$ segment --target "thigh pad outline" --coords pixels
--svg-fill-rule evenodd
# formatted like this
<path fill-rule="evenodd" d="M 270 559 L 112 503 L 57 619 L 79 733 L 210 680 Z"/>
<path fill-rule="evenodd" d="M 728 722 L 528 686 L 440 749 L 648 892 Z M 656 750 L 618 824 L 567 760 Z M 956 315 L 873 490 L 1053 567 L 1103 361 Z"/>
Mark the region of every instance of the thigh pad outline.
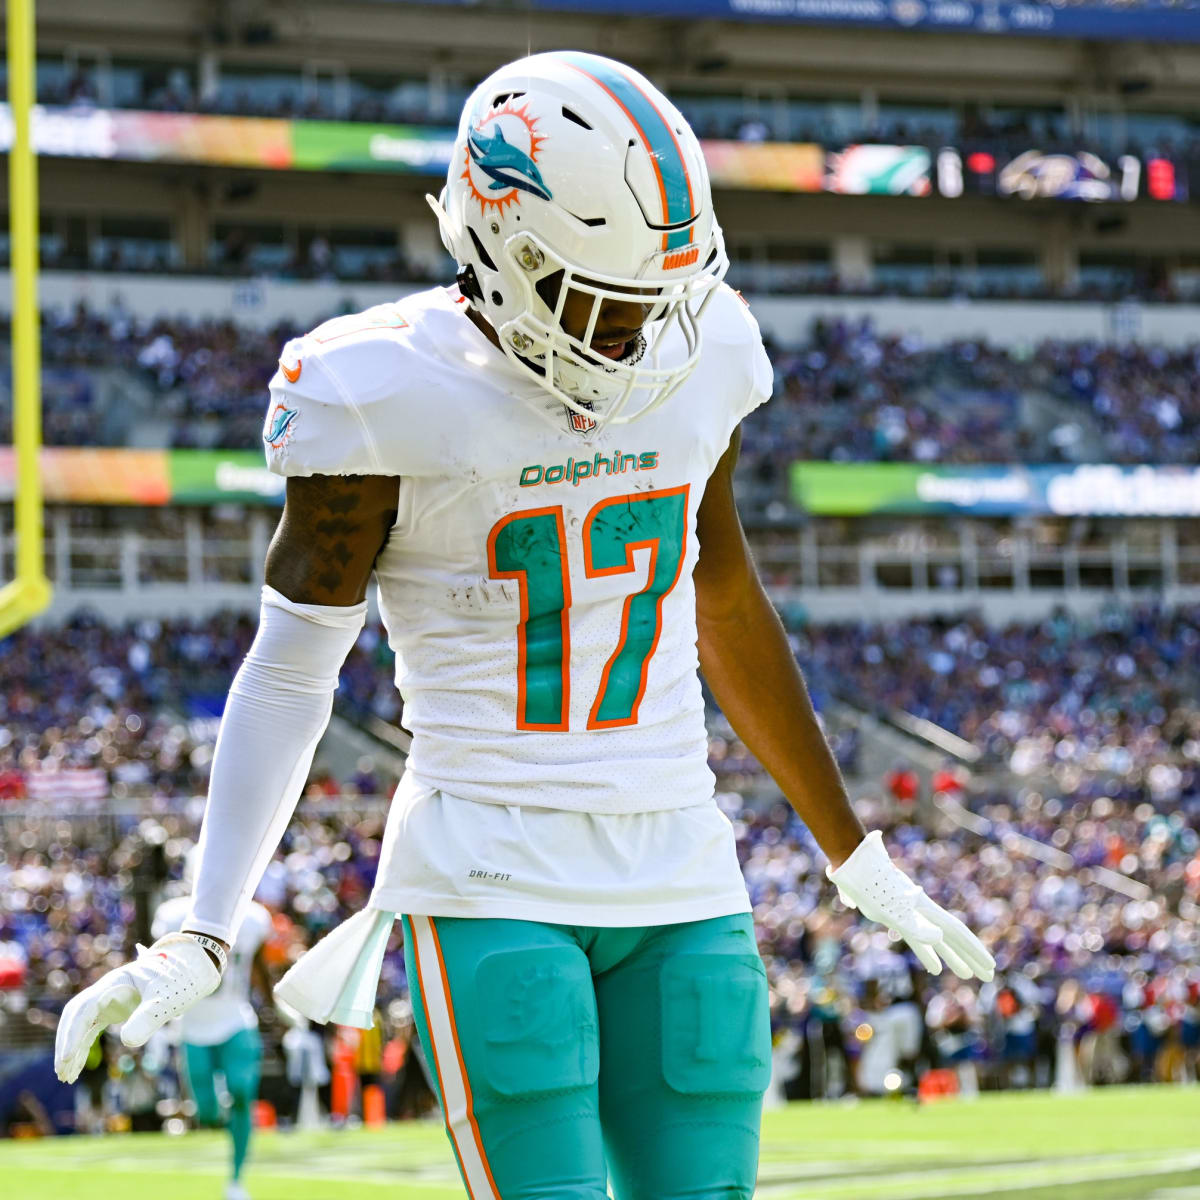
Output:
<path fill-rule="evenodd" d="M 761 959 L 754 953 L 686 953 L 673 956 L 664 963 L 662 975 L 662 1070 L 669 1087 L 681 1094 L 747 1096 L 765 1093 L 771 1074 L 771 1047 L 766 976 Z"/>
<path fill-rule="evenodd" d="M 578 1090 L 595 1085 L 599 1072 L 599 1041 L 594 989 L 586 959 L 573 946 L 523 948 L 489 954 L 478 965 L 474 979 L 480 1015 L 486 1082 L 497 1092 L 508 1098 L 527 1098 L 554 1092 Z"/>

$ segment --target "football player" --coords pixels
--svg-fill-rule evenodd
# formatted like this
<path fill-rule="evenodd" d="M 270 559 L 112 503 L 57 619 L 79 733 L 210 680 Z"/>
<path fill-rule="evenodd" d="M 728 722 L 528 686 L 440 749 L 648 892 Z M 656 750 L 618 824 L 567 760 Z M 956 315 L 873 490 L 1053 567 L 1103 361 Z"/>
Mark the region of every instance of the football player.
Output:
<path fill-rule="evenodd" d="M 393 914 L 402 914 L 415 1015 L 433 1067 L 452 1147 L 472 1199 L 545 1196 L 624 1200 L 750 1196 L 755 1183 L 760 1109 L 771 1061 L 766 981 L 729 823 L 714 804 L 698 666 L 724 713 L 813 831 L 844 901 L 900 933 L 929 970 L 990 978 L 993 960 L 971 932 L 894 867 L 877 831 L 866 836 L 853 812 L 780 623 L 756 574 L 732 500 L 740 421 L 770 395 L 773 374 L 752 315 L 722 280 L 727 261 L 699 143 L 676 107 L 637 71 L 596 55 L 556 51 L 515 62 L 488 77 L 466 104 L 437 221 L 459 268 L 458 288 L 430 290 L 329 323 L 284 348 L 263 433 L 270 467 L 288 478 L 285 510 L 268 555 L 259 634 L 232 686 L 213 763 L 200 869 L 185 931 L 168 937 L 70 1002 L 59 1029 L 58 1070 L 69 1079 L 96 1028 L 121 1019 L 131 1044 L 216 986 L 227 943 L 294 807 L 330 711 L 340 665 L 364 626 L 367 581 L 374 571 L 414 744 L 393 805 L 371 907 L 321 942 L 284 980 L 286 997 L 315 1019 L 367 1020 Z"/>

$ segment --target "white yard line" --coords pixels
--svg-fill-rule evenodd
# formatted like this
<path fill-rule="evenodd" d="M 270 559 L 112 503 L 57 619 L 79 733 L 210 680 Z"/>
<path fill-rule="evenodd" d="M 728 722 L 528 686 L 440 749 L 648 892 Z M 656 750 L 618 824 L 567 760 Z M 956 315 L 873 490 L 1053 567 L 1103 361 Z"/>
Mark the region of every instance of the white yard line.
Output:
<path fill-rule="evenodd" d="M 774 1138 L 760 1172 L 756 1196 L 761 1200 L 936 1200 L 940 1197 L 1017 1193 L 1036 1188 L 1160 1175 L 1200 1169 L 1200 1150 L 1186 1148 L 1081 1156 L 1067 1159 L 1036 1157 L 1007 1161 L 945 1163 L 864 1172 L 863 1142 L 821 1143 L 823 1153 L 857 1150 L 855 1157 L 782 1160 L 789 1147 Z M 404 1189 L 405 1184 L 445 1189 L 448 1196 L 461 1195 L 461 1184 L 449 1156 L 432 1158 L 430 1146 L 397 1144 L 350 1156 L 336 1142 L 309 1149 L 296 1157 L 286 1154 L 287 1138 L 269 1139 L 251 1166 L 255 1175 L 283 1179 L 322 1177 Z M 223 1160 L 197 1153 L 203 1148 L 185 1139 L 148 1145 L 114 1144 L 79 1142 L 57 1148 L 53 1156 L 9 1144 L 0 1155 L 0 1167 L 95 1173 L 107 1171 L 176 1176 L 184 1164 L 189 1173 L 209 1177 L 225 1175 Z M 1200 1185 L 1155 1191 L 1153 1200 L 1200 1200 Z M 904 1155 L 943 1151 L 953 1144 L 937 1139 L 904 1147 Z M 885 1157 L 897 1157 L 897 1147 L 888 1145 Z"/>
<path fill-rule="evenodd" d="M 935 1167 L 921 1171 L 891 1172 L 867 1175 L 857 1174 L 821 1181 L 808 1180 L 801 1185 L 778 1183 L 761 1184 L 755 1194 L 763 1200 L 931 1200 L 937 1197 L 1012 1192 L 1050 1186 L 1146 1176 L 1200 1168 L 1200 1151 L 1156 1152 L 1114 1155 L 1073 1161 L 1033 1159 L 1007 1164 Z"/>
<path fill-rule="evenodd" d="M 412 1165 L 397 1164 L 395 1168 L 359 1168 L 343 1154 L 317 1154 L 304 1154 L 300 1159 L 251 1159 L 250 1168 L 255 1175 L 286 1179 L 307 1179 L 315 1175 L 338 1181 L 378 1183 L 393 1186 L 419 1183 L 426 1186 L 444 1185 L 452 1191 L 461 1191 L 461 1182 L 453 1163 L 418 1162 Z M 18 1153 L 4 1153 L 2 1161 L 4 1168 L 91 1173 L 99 1170 L 143 1175 L 162 1174 L 178 1177 L 181 1167 L 179 1159 L 134 1157 L 126 1153 L 101 1156 L 31 1155 L 23 1156 Z M 222 1177 L 227 1176 L 228 1170 L 222 1159 L 197 1160 L 188 1158 L 185 1165 L 188 1174 Z"/>

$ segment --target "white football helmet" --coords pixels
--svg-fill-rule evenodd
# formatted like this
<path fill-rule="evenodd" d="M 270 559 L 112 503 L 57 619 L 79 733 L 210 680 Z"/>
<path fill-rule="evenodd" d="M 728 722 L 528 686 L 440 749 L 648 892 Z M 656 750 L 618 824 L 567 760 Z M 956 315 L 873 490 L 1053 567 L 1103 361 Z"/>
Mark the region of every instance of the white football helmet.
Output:
<path fill-rule="evenodd" d="M 505 355 L 593 428 L 628 422 L 662 404 L 683 383 L 700 360 L 700 314 L 728 268 L 722 235 L 714 216 L 708 174 L 699 143 L 680 112 L 644 76 L 616 61 L 582 52 L 562 51 L 533 55 L 498 70 L 478 87 L 464 107 L 447 182 L 439 201 L 428 198 L 439 219 L 444 244 L 460 265 L 460 278 L 474 305 L 494 327 Z M 637 303 L 651 309 L 641 334 L 616 361 L 591 347 L 602 305 L 607 299 Z M 590 318 L 582 338 L 568 336 L 560 323 L 569 290 L 592 297 Z M 537 285 L 557 272 L 564 272 L 557 293 Z"/>

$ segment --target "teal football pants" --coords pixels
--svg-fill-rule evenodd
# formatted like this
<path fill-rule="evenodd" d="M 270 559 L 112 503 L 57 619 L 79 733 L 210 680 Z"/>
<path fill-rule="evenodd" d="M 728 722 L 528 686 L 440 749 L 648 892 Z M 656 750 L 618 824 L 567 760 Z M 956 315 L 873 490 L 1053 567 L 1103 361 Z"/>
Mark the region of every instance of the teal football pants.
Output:
<path fill-rule="evenodd" d="M 182 1048 L 187 1084 L 197 1108 L 196 1116 L 199 1124 L 213 1126 L 222 1124 L 222 1113 L 216 1087 L 216 1075 L 221 1075 L 230 1098 L 228 1124 L 233 1144 L 232 1179 L 239 1179 L 247 1156 L 252 1128 L 252 1108 L 258 1092 L 262 1051 L 261 1038 L 258 1029 L 244 1029 L 223 1043 L 212 1045 L 197 1045 L 184 1042 Z"/>
<path fill-rule="evenodd" d="M 631 928 L 578 927 L 513 920 L 413 916 L 404 918 L 406 962 L 418 1030 L 434 1072 L 449 1136 L 471 1200 L 605 1200 L 608 1179 L 618 1200 L 748 1200 L 755 1185 L 762 1097 L 769 1081 L 771 1052 L 766 980 L 749 913 L 681 924 Z"/>

